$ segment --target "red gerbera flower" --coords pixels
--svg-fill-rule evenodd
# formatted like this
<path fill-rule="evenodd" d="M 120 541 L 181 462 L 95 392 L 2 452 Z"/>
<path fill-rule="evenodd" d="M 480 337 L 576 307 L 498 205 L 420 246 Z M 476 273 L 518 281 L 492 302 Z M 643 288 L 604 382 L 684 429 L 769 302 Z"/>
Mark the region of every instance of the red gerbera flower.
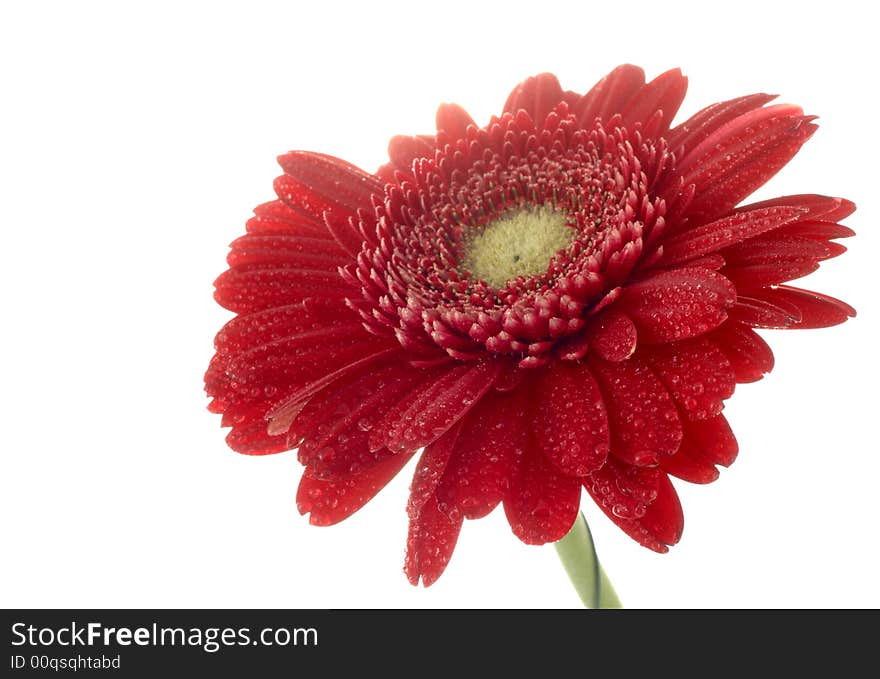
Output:
<path fill-rule="evenodd" d="M 686 79 L 675 69 L 646 84 L 642 69 L 624 64 L 583 95 L 564 90 L 550 73 L 528 79 L 512 91 L 500 115 L 481 128 L 457 105 L 440 106 L 435 136 L 395 137 L 389 145 L 390 162 L 371 175 L 337 158 L 299 150 L 279 157 L 284 174 L 274 182 L 278 199 L 258 207 L 228 257 L 229 269 L 216 280 L 216 301 L 237 314 L 216 336 L 216 352 L 205 378 L 213 412 L 222 413 L 230 447 L 244 454 L 267 454 L 295 448 L 306 469 L 297 494 L 298 509 L 316 525 L 336 524 L 363 506 L 423 447 L 410 490 L 406 572 L 411 582 L 433 583 L 447 565 L 464 519 L 480 518 L 501 503 L 515 535 L 530 545 L 558 541 L 577 518 L 582 489 L 634 540 L 661 553 L 680 539 L 683 513 L 669 475 L 696 483 L 710 483 L 737 455 L 737 444 L 721 410 L 737 383 L 757 380 L 773 366 L 773 355 L 753 328 L 814 328 L 840 324 L 855 311 L 835 298 L 785 285 L 845 250 L 832 240 L 854 233 L 837 222 L 855 210 L 850 201 L 818 195 L 796 195 L 735 207 L 786 164 L 817 128 L 795 105 L 767 105 L 774 97 L 758 93 L 711 105 L 676 127 L 669 126 L 685 95 Z"/>

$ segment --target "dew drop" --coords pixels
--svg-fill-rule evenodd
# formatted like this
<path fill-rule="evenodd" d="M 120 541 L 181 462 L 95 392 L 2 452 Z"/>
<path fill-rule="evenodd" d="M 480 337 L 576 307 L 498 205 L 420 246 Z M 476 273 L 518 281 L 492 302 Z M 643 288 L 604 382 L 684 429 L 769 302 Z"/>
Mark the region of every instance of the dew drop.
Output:
<path fill-rule="evenodd" d="M 627 506 L 621 503 L 612 505 L 611 511 L 613 515 L 619 518 L 629 518 L 630 514 L 630 510 Z"/>

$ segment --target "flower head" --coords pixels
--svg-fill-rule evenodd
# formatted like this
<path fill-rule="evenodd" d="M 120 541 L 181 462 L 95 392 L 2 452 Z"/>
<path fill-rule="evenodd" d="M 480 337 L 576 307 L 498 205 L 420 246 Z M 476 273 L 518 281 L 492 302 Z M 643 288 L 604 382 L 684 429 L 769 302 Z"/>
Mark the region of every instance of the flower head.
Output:
<path fill-rule="evenodd" d="M 737 382 L 755 381 L 772 368 L 774 356 L 754 328 L 816 328 L 840 323 L 855 312 L 840 300 L 786 285 L 845 249 L 832 240 L 853 234 L 838 222 L 855 209 L 846 199 L 802 194 L 736 207 L 787 163 L 817 127 L 796 105 L 768 105 L 774 97 L 758 93 L 711 105 L 677 126 L 670 126 L 686 91 L 686 79 L 675 69 L 646 83 L 641 69 L 624 64 L 583 95 L 564 90 L 550 73 L 527 79 L 511 93 L 500 115 L 481 128 L 456 104 L 439 107 L 436 136 L 394 137 L 389 146 L 390 161 L 373 175 L 328 155 L 298 151 L 279 157 L 284 174 L 274 182 L 278 199 L 257 207 L 244 235 L 231 245 L 228 270 L 216 280 L 216 301 L 237 314 L 216 336 L 216 353 L 205 377 L 213 411 L 222 413 L 230 447 L 245 454 L 267 454 L 295 448 L 305 469 L 297 495 L 298 509 L 317 525 L 341 522 L 369 501 L 421 448 L 408 505 L 410 524 L 405 570 L 412 582 L 432 583 L 446 567 L 464 519 L 480 519 L 501 503 L 515 535 L 531 545 L 559 540 L 572 527 L 584 488 L 611 520 L 642 545 L 662 553 L 682 535 L 682 511 L 669 474 L 694 483 L 710 483 L 737 455 L 737 444 L 721 410 Z"/>

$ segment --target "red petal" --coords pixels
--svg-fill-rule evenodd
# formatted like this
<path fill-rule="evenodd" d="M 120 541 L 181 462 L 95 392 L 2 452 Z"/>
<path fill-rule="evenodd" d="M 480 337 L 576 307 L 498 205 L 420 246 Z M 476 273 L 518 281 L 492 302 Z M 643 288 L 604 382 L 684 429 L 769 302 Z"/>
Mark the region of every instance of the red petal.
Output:
<path fill-rule="evenodd" d="M 243 385 L 263 387 L 269 383 L 281 387 L 293 386 L 309 380 L 311 375 L 321 371 L 325 374 L 333 369 L 335 360 L 348 363 L 387 345 L 388 341 L 369 335 L 358 322 L 321 327 L 261 345 L 231 357 L 226 366 L 226 371 L 230 378 Z"/>
<path fill-rule="evenodd" d="M 264 268 L 275 268 L 284 267 L 304 269 L 316 269 L 337 272 L 338 267 L 349 261 L 345 253 L 335 242 L 324 239 L 286 234 L 248 234 L 237 239 L 231 245 L 231 250 L 226 260 L 231 267 Z"/>
<path fill-rule="evenodd" d="M 850 201 L 842 198 L 831 197 L 817 194 L 799 194 L 779 197 L 755 203 L 741 207 L 737 211 L 747 211 L 780 206 L 797 207 L 805 210 L 800 221 L 812 221 L 819 220 L 827 222 L 837 222 L 852 214 L 857 207 Z"/>
<path fill-rule="evenodd" d="M 503 108 L 503 112 L 515 113 L 519 110 L 525 110 L 529 115 L 536 126 L 540 127 L 546 117 L 565 96 L 555 75 L 548 73 L 543 73 L 537 76 L 529 78 L 515 88 L 509 96 Z"/>
<path fill-rule="evenodd" d="M 774 95 L 760 94 L 753 94 L 713 104 L 703 109 L 684 122 L 671 130 L 668 137 L 670 149 L 676 150 L 683 147 L 684 153 L 677 154 L 682 157 L 697 146 L 720 127 L 730 121 L 738 117 L 762 106 L 775 98 Z"/>
<path fill-rule="evenodd" d="M 302 333 L 321 325 L 331 326 L 346 322 L 349 315 L 343 300 L 328 298 L 311 300 L 304 303 L 281 306 L 250 314 L 240 315 L 230 320 L 215 337 L 215 345 L 218 351 L 225 355 L 241 352 L 276 341 L 282 338 Z"/>
<path fill-rule="evenodd" d="M 606 465 L 583 481 L 583 485 L 597 504 L 615 521 L 622 519 L 629 520 L 642 518 L 646 514 L 647 508 L 656 498 L 660 472 L 657 468 L 636 467 L 610 457 Z"/>
<path fill-rule="evenodd" d="M 543 544 L 557 541 L 566 535 L 576 520 L 578 513 L 581 487 L 579 479 L 565 475 L 556 470 L 537 449 L 528 449 L 518 458 L 515 473 L 508 493 L 504 500 L 505 513 L 514 534 L 526 544 Z"/>
<path fill-rule="evenodd" d="M 470 115 L 460 106 L 456 104 L 441 104 L 436 114 L 436 125 L 438 132 L 443 131 L 449 139 L 465 139 L 467 127 L 475 124 Z M 428 156 L 433 158 L 433 152 Z"/>
<path fill-rule="evenodd" d="M 727 263 L 722 273 L 731 280 L 741 292 L 748 294 L 755 289 L 775 285 L 804 276 L 817 269 L 820 261 L 839 254 L 834 248 L 820 240 L 793 237 L 777 238 L 777 231 L 770 236 L 748 240 L 724 252 Z"/>
<path fill-rule="evenodd" d="M 233 449 L 249 454 L 262 454 L 290 448 L 291 444 L 268 424 L 267 415 L 288 399 L 297 388 L 332 371 L 334 362 L 356 360 L 376 347 L 376 340 L 354 324 L 346 323 L 345 318 L 327 319 L 344 308 L 323 302 L 311 302 L 274 309 L 232 319 L 218 334 L 216 340 L 217 351 L 205 376 L 206 392 L 215 399 L 210 406 L 211 411 L 224 413 L 223 425 L 234 427 L 227 440 Z"/>
<path fill-rule="evenodd" d="M 383 195 L 383 184 L 379 179 L 340 159 L 327 155 L 301 151 L 294 151 L 279 157 L 279 162 L 286 174 L 276 180 L 275 188 L 278 195 L 283 201 L 316 216 L 323 218 L 328 228 L 342 247 L 353 256 L 361 250 L 362 238 L 355 227 L 349 223 L 349 219 L 355 217 L 358 209 L 371 210 L 371 198 L 374 194 Z"/>
<path fill-rule="evenodd" d="M 778 105 L 755 110 L 731 121 L 709 136 L 680 161 L 675 173 L 670 174 L 670 182 L 678 175 L 685 185 L 695 184 L 698 189 L 686 213 L 693 218 L 710 218 L 726 213 L 770 178 L 791 159 L 816 128 L 798 107 L 787 105 Z"/>
<path fill-rule="evenodd" d="M 717 468 L 712 464 L 708 464 L 695 459 L 684 451 L 686 439 L 680 450 L 670 457 L 663 460 L 661 467 L 667 473 L 690 483 L 703 485 L 711 483 L 718 479 L 720 474 Z"/>
<path fill-rule="evenodd" d="M 588 332 L 582 332 L 559 340 L 554 347 L 554 351 L 561 359 L 569 361 L 575 361 L 584 357 L 589 352 L 589 342 L 590 338 Z"/>
<path fill-rule="evenodd" d="M 808 221 L 795 223 L 781 228 L 772 234 L 775 237 L 788 237 L 803 238 L 821 241 L 829 241 L 835 239 L 855 236 L 855 232 L 851 229 L 843 225 L 830 222 L 818 221 Z"/>
<path fill-rule="evenodd" d="M 404 453 L 390 457 L 360 474 L 340 481 L 322 481 L 315 478 L 310 470 L 306 469 L 300 482 L 296 499 L 298 511 L 302 514 L 310 514 L 309 521 L 312 525 L 325 526 L 337 523 L 347 518 L 363 506 L 371 499 L 400 471 L 412 455 Z"/>
<path fill-rule="evenodd" d="M 685 423 L 683 441 L 678 451 L 672 456 L 663 460 L 661 465 L 665 471 L 689 482 L 703 484 L 714 481 L 719 476 L 716 464 L 728 466 L 735 460 L 738 450 L 737 442 L 725 418 L 720 415 L 710 419 Z"/>
<path fill-rule="evenodd" d="M 407 541 L 407 549 L 404 570 L 411 584 L 417 585 L 420 577 L 424 586 L 429 586 L 437 580 L 445 569 L 453 553 L 463 521 L 461 514 L 457 513 L 451 516 L 441 510 L 433 496 L 424 506 L 418 516 L 411 519 Z"/>
<path fill-rule="evenodd" d="M 234 425 L 232 430 L 227 434 L 226 441 L 230 448 L 236 452 L 248 455 L 266 455 L 285 451 L 290 448 L 285 436 L 272 435 L 268 433 L 267 422 L 265 418 L 265 413 L 270 406 L 264 402 L 251 417 L 243 416 L 241 422 Z"/>
<path fill-rule="evenodd" d="M 435 494 L 454 451 L 462 428 L 462 422 L 460 421 L 431 444 L 425 447 L 416 467 L 410 489 L 410 494 L 407 507 L 407 512 L 411 519 L 416 518 L 424 506 Z"/>
<path fill-rule="evenodd" d="M 333 213 L 341 211 L 350 216 L 355 214 L 359 208 L 371 209 L 371 195 L 383 193 L 383 187 L 374 176 L 343 160 L 328 155 L 304 151 L 293 151 L 279 157 L 278 161 L 290 181 L 287 186 L 296 189 L 289 199 L 280 198 L 315 215 L 321 215 L 326 211 Z"/>
<path fill-rule="evenodd" d="M 413 394 L 396 408 L 391 410 L 371 438 L 371 447 L 375 449 L 385 446 L 394 451 L 417 449 L 434 441 L 463 416 L 492 386 L 499 371 L 499 363 L 494 361 L 480 361 L 454 367 L 428 387 Z"/>
<path fill-rule="evenodd" d="M 347 283 L 334 271 L 296 268 L 248 269 L 237 268 L 228 270 L 219 276 L 215 282 L 215 300 L 222 306 L 236 313 L 249 313 L 275 307 L 298 303 L 309 297 L 331 297 L 343 298 L 352 294 L 352 287 Z"/>
<path fill-rule="evenodd" d="M 758 298 L 762 290 L 752 291 L 752 296 L 739 295 L 736 305 L 730 310 L 729 317 L 731 321 L 759 328 L 782 329 L 794 326 L 802 318 L 799 310 L 789 305 L 779 306 Z"/>
<path fill-rule="evenodd" d="M 418 158 L 433 157 L 435 148 L 432 137 L 421 135 L 419 136 L 394 136 L 389 143 L 388 150 L 390 159 L 395 168 L 406 173 L 412 173 L 412 162 Z"/>
<path fill-rule="evenodd" d="M 662 74 L 643 87 L 636 93 L 632 97 L 622 111 L 623 124 L 631 129 L 636 124 L 640 123 L 644 126 L 656 111 L 663 111 L 663 124 L 661 134 L 668 129 L 684 98 L 687 88 L 687 78 L 682 75 L 680 69 L 675 68 Z"/>
<path fill-rule="evenodd" d="M 272 408 L 275 401 L 268 398 L 240 397 L 233 392 L 231 402 L 227 396 L 215 398 L 208 407 L 210 411 L 223 413 L 222 426 L 232 426 L 231 430 L 226 437 L 226 441 L 230 448 L 239 453 L 249 455 L 263 455 L 281 452 L 291 448 L 284 436 L 269 434 L 265 413 Z"/>
<path fill-rule="evenodd" d="M 541 378 L 536 392 L 537 402 L 534 422 L 532 428 L 538 446 L 552 463 L 563 473 L 574 476 L 583 476 L 600 468 L 607 458 L 609 447 L 608 419 L 602 395 L 587 365 L 556 361 Z"/>
<path fill-rule="evenodd" d="M 644 70 L 636 66 L 625 64 L 616 68 L 601 80 L 574 105 L 572 113 L 577 116 L 579 125 L 583 127 L 592 127 L 594 119 L 599 118 L 604 121 L 622 110 L 627 101 L 645 84 Z"/>
<path fill-rule="evenodd" d="M 718 220 L 676 235 L 664 243 L 661 261 L 664 266 L 680 263 L 705 255 L 796 221 L 804 212 L 799 208 L 779 206 L 736 213 Z"/>
<path fill-rule="evenodd" d="M 320 216 L 307 215 L 293 209 L 280 200 L 274 200 L 258 206 L 254 209 L 255 216 L 247 222 L 246 227 L 247 233 L 258 234 L 283 234 L 322 239 L 334 243 L 332 236 L 327 230 Z"/>
<path fill-rule="evenodd" d="M 677 495 L 666 474 L 651 470 L 635 470 L 627 465 L 609 466 L 586 481 L 584 485 L 611 520 L 640 544 L 660 553 L 668 552 L 668 545 L 677 544 L 683 529 L 683 515 Z M 639 498 L 653 496 L 646 502 Z"/>
<path fill-rule="evenodd" d="M 613 308 L 600 313 L 593 321 L 588 332 L 588 338 L 590 349 L 603 359 L 610 361 L 621 361 L 630 357 L 636 349 L 637 341 L 637 330 L 632 320 L 625 314 Z"/>
<path fill-rule="evenodd" d="M 773 369 L 774 359 L 771 349 L 761 337 L 750 328 L 740 323 L 732 322 L 726 322 L 710 334 L 708 338 L 725 353 L 735 373 L 737 382 L 744 383 L 758 380 Z"/>
<path fill-rule="evenodd" d="M 695 459 L 714 464 L 719 464 L 726 467 L 731 465 L 736 459 L 738 452 L 738 445 L 734 435 L 727 421 L 724 416 L 720 415 L 711 419 L 698 422 L 691 422 L 687 424 L 687 446 L 683 446 L 687 453 Z"/>
<path fill-rule="evenodd" d="M 295 391 L 282 401 L 265 416 L 270 422 L 270 429 L 279 432 L 286 431 L 293 419 L 302 409 L 302 404 L 334 382 L 345 377 L 351 377 L 368 369 L 381 366 L 399 357 L 399 347 L 382 348 L 376 351 L 377 346 L 364 342 L 360 349 L 360 355 L 349 358 L 333 354 L 329 354 L 330 364 L 319 364 L 315 375 L 309 379 L 295 382 Z M 343 365 L 340 369 L 332 370 L 334 365 Z M 299 365 L 308 365 L 308 361 L 301 361 Z"/>
<path fill-rule="evenodd" d="M 667 345 L 657 345 L 645 350 L 642 355 L 646 357 L 652 368 L 668 389 L 683 414 L 690 420 L 703 420 L 719 414 L 723 407 L 723 401 L 733 394 L 735 386 L 735 377 L 730 363 L 722 352 L 709 341 L 701 338 Z"/>
<path fill-rule="evenodd" d="M 611 453 L 619 459 L 638 466 L 648 466 L 656 464 L 660 456 L 670 455 L 676 451 L 682 438 L 681 422 L 669 392 L 638 354 L 629 360 L 617 363 L 607 362 L 591 357 L 590 364 L 604 394 L 611 430 L 612 440 Z"/>
<path fill-rule="evenodd" d="M 723 256 L 717 253 L 713 253 L 708 255 L 694 259 L 672 268 L 689 267 L 689 268 L 693 267 L 705 269 L 712 271 L 718 271 L 725 265 L 725 260 Z"/>
<path fill-rule="evenodd" d="M 718 273 L 694 267 L 658 273 L 647 279 L 631 285 L 625 289 L 618 302 L 618 308 L 626 313 L 636 325 L 640 342 L 666 342 L 699 335 L 716 327 L 727 318 L 726 309 L 736 301 L 736 290 L 730 282 Z"/>
<path fill-rule="evenodd" d="M 365 373 L 333 384 L 311 399 L 294 423 L 298 432 L 303 438 L 298 455 L 301 463 L 310 467 L 317 478 L 336 480 L 359 473 L 392 454 L 387 449 L 371 450 L 369 444 L 370 431 L 383 416 L 388 406 L 397 400 L 402 394 L 435 374 L 430 371 L 416 369 L 401 362 L 386 366 L 380 366 Z M 308 426 L 300 425 L 303 420 Z"/>
<path fill-rule="evenodd" d="M 237 351 L 230 361 L 231 366 L 240 361 L 250 364 L 257 362 L 262 358 L 269 356 L 273 358 L 289 355 L 296 356 L 307 351 L 320 350 L 334 344 L 355 344 L 370 337 L 359 322 L 350 314 L 334 323 L 301 329 L 288 326 L 289 331 L 282 334 L 274 332 L 269 339 L 262 332 L 264 342 L 254 342 L 245 349 Z"/>
<path fill-rule="evenodd" d="M 796 307 L 800 312 L 801 318 L 789 327 L 804 328 L 815 328 L 828 327 L 839 324 L 856 315 L 856 311 L 846 303 L 830 296 L 789 286 L 780 286 L 750 293 L 765 302 L 776 305 L 790 305 Z"/>
<path fill-rule="evenodd" d="M 639 541 L 641 535 L 668 545 L 677 544 L 681 537 L 683 530 L 684 516 L 678 496 L 667 475 L 661 474 L 658 486 L 658 495 L 654 502 L 650 505 L 644 518 L 638 522 L 639 526 L 638 533 L 634 537 Z"/>
<path fill-rule="evenodd" d="M 515 461 L 523 455 L 527 445 L 526 410 L 524 398 L 529 393 L 525 388 L 513 394 L 488 393 L 466 417 L 461 432 L 456 441 L 454 454 L 447 465 L 437 494 L 442 503 L 458 508 L 468 520 L 484 517 L 502 501 L 512 478 Z"/>

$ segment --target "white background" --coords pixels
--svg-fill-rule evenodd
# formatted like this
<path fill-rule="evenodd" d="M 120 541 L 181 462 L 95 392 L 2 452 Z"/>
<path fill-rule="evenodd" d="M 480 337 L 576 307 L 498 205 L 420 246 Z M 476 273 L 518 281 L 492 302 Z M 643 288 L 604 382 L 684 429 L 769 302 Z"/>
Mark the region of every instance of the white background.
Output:
<path fill-rule="evenodd" d="M 772 91 L 820 116 L 820 131 L 758 198 L 806 191 L 846 196 L 858 204 L 848 251 L 802 284 L 845 299 L 860 311 L 856 319 L 829 330 L 764 332 L 778 359 L 774 372 L 758 384 L 740 386 L 726 410 L 741 445 L 740 459 L 710 487 L 678 483 L 687 523 L 681 544 L 663 557 L 638 547 L 584 500 L 605 567 L 628 607 L 879 607 L 877 394 L 878 306 L 876 24 L 857 3 L 549 3 L 262 3 L 4 3 L 0 15 L 0 129 L 2 434 L 0 606 L 37 607 L 566 607 L 579 605 L 551 548 L 525 547 L 512 536 L 501 512 L 466 525 L 447 573 L 430 589 L 410 587 L 402 573 L 409 468 L 368 506 L 338 527 L 315 529 L 296 513 L 294 495 L 301 469 L 292 453 L 262 458 L 239 456 L 225 446 L 218 416 L 207 413 L 202 381 L 216 331 L 231 316 L 212 301 L 212 280 L 225 269 L 224 256 L 255 205 L 271 198 L 278 154 L 297 147 L 338 155 L 372 171 L 384 161 L 389 136 L 433 131 L 434 110 L 440 101 L 457 101 L 484 124 L 519 80 L 542 71 L 556 72 L 565 88 L 583 92 L 619 62 L 642 64 L 650 77 L 679 65 L 692 81 L 683 116 L 721 99 L 757 91 Z"/>

